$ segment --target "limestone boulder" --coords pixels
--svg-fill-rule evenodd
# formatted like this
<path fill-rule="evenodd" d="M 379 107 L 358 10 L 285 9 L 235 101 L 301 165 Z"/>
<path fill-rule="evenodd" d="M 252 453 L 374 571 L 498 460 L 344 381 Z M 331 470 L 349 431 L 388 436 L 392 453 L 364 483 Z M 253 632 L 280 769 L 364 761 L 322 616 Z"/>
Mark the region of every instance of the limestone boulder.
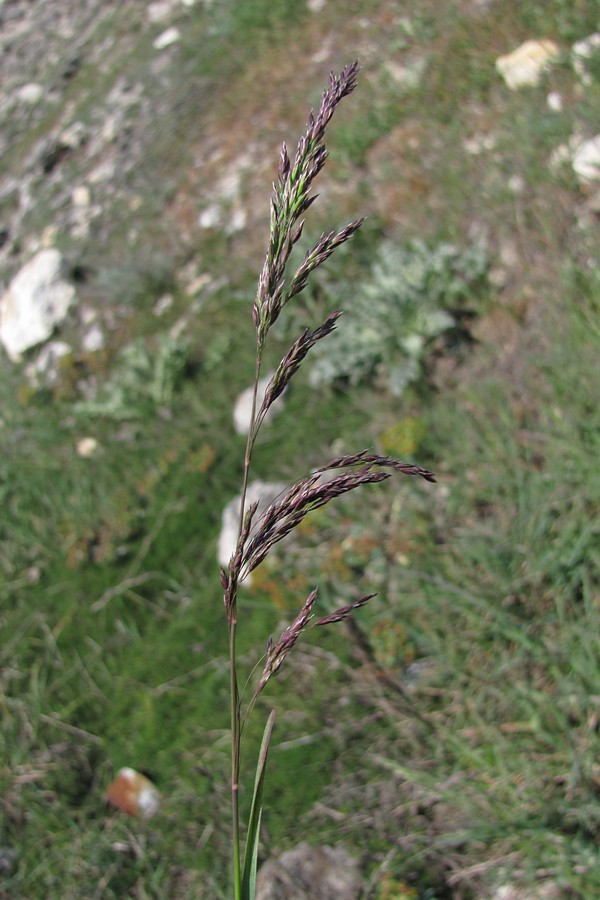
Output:
<path fill-rule="evenodd" d="M 10 359 L 16 363 L 24 352 L 46 341 L 58 325 L 63 322 L 75 299 L 75 288 L 65 279 L 63 257 L 57 249 L 45 249 L 38 252 L 17 274 L 0 300 L 0 339 Z"/>

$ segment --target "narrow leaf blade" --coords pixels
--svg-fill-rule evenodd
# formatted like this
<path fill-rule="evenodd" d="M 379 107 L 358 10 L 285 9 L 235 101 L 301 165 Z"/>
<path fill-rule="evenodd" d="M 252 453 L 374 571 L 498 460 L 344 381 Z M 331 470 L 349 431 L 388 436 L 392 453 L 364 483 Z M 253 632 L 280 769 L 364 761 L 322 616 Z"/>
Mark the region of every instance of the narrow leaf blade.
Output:
<path fill-rule="evenodd" d="M 262 814 L 262 799 L 268 752 L 270 740 L 275 720 L 276 713 L 273 708 L 268 718 L 263 735 L 257 765 L 252 803 L 248 827 L 248 832 L 244 860 L 242 878 L 242 900 L 254 900 L 257 872 L 257 860 L 260 835 L 260 826 Z"/>

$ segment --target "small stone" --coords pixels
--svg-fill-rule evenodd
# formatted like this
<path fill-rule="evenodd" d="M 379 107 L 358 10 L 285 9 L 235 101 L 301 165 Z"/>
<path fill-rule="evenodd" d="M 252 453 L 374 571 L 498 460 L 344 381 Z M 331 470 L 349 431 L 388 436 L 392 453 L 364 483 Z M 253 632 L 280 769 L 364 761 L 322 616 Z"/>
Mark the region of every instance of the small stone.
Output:
<path fill-rule="evenodd" d="M 593 78 L 588 68 L 588 64 L 591 58 L 596 54 L 600 54 L 600 33 L 595 33 L 575 43 L 572 48 L 572 57 L 574 70 L 583 85 L 588 86 L 592 84 Z"/>
<path fill-rule="evenodd" d="M 222 218 L 222 210 L 218 203 L 213 203 L 201 212 L 198 218 L 198 226 L 204 229 L 216 229 L 220 225 Z"/>
<path fill-rule="evenodd" d="M 109 115 L 104 121 L 100 130 L 99 135 L 101 144 L 109 144 L 113 142 L 118 135 L 119 127 L 119 121 L 117 115 Z"/>
<path fill-rule="evenodd" d="M 572 162 L 573 169 L 581 182 L 587 183 L 600 179 L 600 134 L 581 143 L 574 152 Z"/>
<path fill-rule="evenodd" d="M 519 194 L 523 192 L 525 188 L 525 181 L 522 176 L 518 174 L 513 174 L 515 175 L 510 176 L 508 180 L 507 185 L 510 191 L 514 194 Z"/>
<path fill-rule="evenodd" d="M 91 201 L 90 189 L 86 186 L 78 186 L 72 190 L 71 197 L 73 206 L 80 208 L 84 208 L 89 206 Z"/>
<path fill-rule="evenodd" d="M 87 180 L 91 184 L 99 184 L 103 182 L 107 182 L 113 179 L 115 175 L 115 162 L 109 159 L 105 159 L 89 172 Z"/>
<path fill-rule="evenodd" d="M 128 854 L 132 852 L 132 847 L 130 843 L 125 841 L 116 841 L 111 844 L 111 848 L 114 852 L 119 853 Z"/>
<path fill-rule="evenodd" d="M 159 807 L 160 795 L 154 784 L 145 776 L 131 768 L 127 767 L 121 769 L 107 790 L 107 800 L 115 807 L 131 816 L 148 819 L 156 813 Z"/>
<path fill-rule="evenodd" d="M 80 121 L 75 121 L 65 128 L 61 133 L 59 139 L 60 145 L 68 150 L 74 151 L 83 145 L 87 137 L 87 127 Z"/>
<path fill-rule="evenodd" d="M 18 89 L 16 93 L 17 98 L 22 102 L 32 106 L 37 104 L 43 96 L 44 92 L 42 85 L 35 83 L 29 83 Z"/>
<path fill-rule="evenodd" d="M 485 133 L 476 133 L 472 137 L 464 139 L 463 146 L 466 152 L 475 156 L 493 150 L 496 144 L 496 139 L 493 134 Z"/>
<path fill-rule="evenodd" d="M 96 323 L 98 316 L 97 310 L 90 306 L 82 306 L 79 313 L 80 318 L 82 323 L 86 326 Z"/>
<path fill-rule="evenodd" d="M 90 458 L 94 456 L 98 448 L 98 442 L 95 438 L 87 436 L 79 439 L 76 444 L 76 452 L 79 457 L 84 458 Z"/>
<path fill-rule="evenodd" d="M 53 340 L 41 347 L 35 358 L 26 368 L 26 374 L 29 381 L 33 386 L 38 386 L 43 383 L 44 385 L 49 386 L 56 384 L 59 378 L 59 366 L 60 360 L 72 352 L 70 345 L 65 342 L 57 340 Z"/>
<path fill-rule="evenodd" d="M 238 204 L 235 204 L 228 223 L 226 224 L 225 233 L 230 236 L 244 229 L 247 221 L 247 213 L 245 208 Z"/>
<path fill-rule="evenodd" d="M 104 334 L 99 325 L 95 324 L 84 334 L 82 341 L 82 349 L 86 352 L 94 353 L 104 348 L 105 342 Z"/>
<path fill-rule="evenodd" d="M 175 27 L 171 27 L 163 32 L 154 40 L 153 45 L 155 49 L 160 50 L 164 49 L 180 40 L 180 31 Z"/>
<path fill-rule="evenodd" d="M 358 863 L 343 847 L 313 846 L 303 842 L 296 847 L 266 862 L 259 872 L 256 887 L 256 900 L 280 900 L 284 897 L 290 900 L 333 900 L 338 897 L 347 900 L 358 900 L 364 887 L 360 875 Z"/>
<path fill-rule="evenodd" d="M 158 0 L 158 2 L 153 2 L 148 5 L 147 12 L 148 20 L 152 23 L 156 24 L 166 21 L 172 14 L 172 10 L 173 4 L 172 0 Z"/>
<path fill-rule="evenodd" d="M 153 313 L 157 316 L 161 316 L 172 307 L 173 303 L 173 296 L 170 294 L 166 294 L 159 298 L 156 302 L 153 308 Z"/>
<path fill-rule="evenodd" d="M 199 294 L 206 287 L 211 284 L 211 276 L 207 273 L 201 273 L 189 281 L 185 286 L 185 291 L 188 296 L 194 296 Z"/>
<path fill-rule="evenodd" d="M 549 109 L 554 112 L 559 112 L 563 110 L 563 102 L 561 94 L 558 92 L 554 91 L 548 94 L 546 102 Z"/>
<path fill-rule="evenodd" d="M 534 86 L 538 84 L 543 73 L 557 57 L 560 51 L 558 44 L 551 40 L 528 40 L 511 53 L 496 59 L 496 69 L 503 78 L 509 89 L 514 90 L 528 86 Z"/>

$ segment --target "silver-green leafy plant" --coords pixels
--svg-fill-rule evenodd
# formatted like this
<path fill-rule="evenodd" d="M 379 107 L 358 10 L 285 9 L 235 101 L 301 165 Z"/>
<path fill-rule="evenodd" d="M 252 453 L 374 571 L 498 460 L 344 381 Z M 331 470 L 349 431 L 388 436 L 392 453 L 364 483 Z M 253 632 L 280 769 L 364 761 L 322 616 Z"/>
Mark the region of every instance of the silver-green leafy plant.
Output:
<path fill-rule="evenodd" d="M 221 576 L 229 638 L 231 729 L 231 778 L 234 900 L 250 900 L 254 898 L 263 792 L 268 749 L 276 712 L 269 714 L 259 755 L 243 860 L 241 853 L 239 788 L 242 723 L 256 699 L 283 662 L 309 624 L 323 626 L 343 620 L 375 595 L 367 595 L 312 623 L 317 590 L 311 591 L 294 620 L 275 641 L 269 637 L 263 668 L 243 718 L 235 647 L 238 624 L 238 591 L 240 583 L 263 561 L 273 546 L 293 531 L 311 511 L 362 485 L 381 482 L 396 472 L 435 481 L 433 473 L 421 467 L 364 451 L 336 458 L 290 486 L 258 517 L 256 503 L 247 503 L 247 492 L 256 438 L 270 406 L 282 393 L 312 348 L 333 333 L 342 311 L 333 311 L 315 330 L 305 329 L 286 352 L 269 382 L 262 402 L 258 403 L 258 386 L 267 338 L 284 307 L 305 288 L 310 275 L 359 229 L 362 219 L 353 221 L 340 231 L 323 234 L 293 272 L 288 272 L 291 252 L 303 232 L 304 215 L 316 198 L 310 192 L 314 181 L 326 161 L 325 132 L 338 104 L 355 89 L 358 67 L 354 62 L 336 76 L 332 73 L 316 114 L 310 113 L 306 133 L 300 138 L 293 160 L 283 145 L 272 197 L 269 244 L 252 311 L 256 334 L 256 358 L 253 405 L 245 455 L 237 546 Z"/>
<path fill-rule="evenodd" d="M 461 252 L 453 245 L 444 242 L 430 248 L 424 241 L 416 240 L 404 247 L 388 242 L 382 243 L 367 282 L 357 285 L 342 283 L 329 288 L 328 293 L 334 297 L 343 296 L 346 316 L 344 329 L 338 330 L 331 340 L 317 348 L 310 378 L 314 387 L 344 379 L 353 386 L 376 376 L 382 380 L 394 395 L 400 396 L 408 385 L 422 376 L 424 359 L 432 340 L 457 325 L 456 314 L 481 285 L 490 265 L 483 244 L 476 244 Z"/>
<path fill-rule="evenodd" d="M 77 413 L 93 416 L 102 416 L 118 421 L 140 418 L 170 404 L 181 376 L 189 360 L 189 344 L 183 337 L 168 334 L 157 336 L 151 349 L 143 338 L 135 340 L 121 351 L 114 373 L 93 399 L 79 402 L 74 406 Z"/>

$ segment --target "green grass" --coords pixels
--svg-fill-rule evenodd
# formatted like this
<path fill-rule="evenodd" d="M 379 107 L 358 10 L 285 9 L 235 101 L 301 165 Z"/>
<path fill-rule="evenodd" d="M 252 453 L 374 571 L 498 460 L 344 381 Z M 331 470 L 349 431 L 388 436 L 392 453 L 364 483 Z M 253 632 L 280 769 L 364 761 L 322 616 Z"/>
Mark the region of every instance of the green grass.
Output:
<path fill-rule="evenodd" d="M 599 884 L 594 854 L 600 826 L 597 780 L 598 733 L 599 567 L 597 507 L 600 500 L 598 414 L 591 401 L 599 387 L 593 361 L 598 345 L 598 285 L 580 284 L 571 276 L 565 279 L 544 352 L 528 360 L 526 378 L 518 394 L 490 377 L 477 386 L 455 392 L 451 409 L 444 395 L 423 415 L 431 446 L 444 449 L 442 482 L 449 492 L 434 524 L 423 524 L 425 502 L 404 497 L 402 530 L 390 526 L 386 504 L 362 511 L 358 529 L 347 519 L 316 531 L 310 558 L 304 550 L 293 557 L 298 565 L 307 558 L 326 576 L 334 547 L 346 544 L 331 590 L 356 580 L 357 548 L 367 546 L 360 577 L 372 583 L 384 562 L 367 540 L 375 533 L 392 540 L 406 558 L 403 567 L 389 563 L 381 578 L 388 614 L 376 606 L 360 615 L 377 657 L 378 621 L 395 628 L 408 656 L 429 663 L 424 676 L 415 683 L 412 699 L 421 711 L 426 710 L 436 730 L 415 735 L 416 720 L 380 751 L 378 735 L 373 738 L 369 762 L 393 779 L 396 804 L 404 807 L 399 831 L 413 835 L 410 852 L 397 851 L 395 864 L 398 877 L 409 877 L 417 864 L 430 875 L 446 866 L 495 868 L 517 853 L 527 881 L 542 869 L 577 896 L 592 896 Z M 381 806 L 369 807 L 375 773 L 358 788 L 352 813 L 369 820 Z M 440 818 L 414 814 L 415 803 L 441 809 Z M 545 403 L 524 413 L 520 405 L 542 395 Z M 482 886 L 475 876 L 469 881 L 477 897 Z"/>
<path fill-rule="evenodd" d="M 247 670 L 311 586 L 320 582 L 323 606 L 376 588 L 381 596 L 356 617 L 372 649 L 366 659 L 352 633 L 332 633 L 318 645 L 309 637 L 290 671 L 274 681 L 258 712 L 275 700 L 280 711 L 270 759 L 263 855 L 300 842 L 344 842 L 362 858 L 371 855 L 374 885 L 384 861 L 395 879 L 415 886 L 420 898 L 487 896 L 498 882 L 547 878 L 582 900 L 598 894 L 597 844 L 600 833 L 598 785 L 599 484 L 598 371 L 600 280 L 596 263 L 597 223 L 576 226 L 576 207 L 585 199 L 568 172 L 553 176 L 546 160 L 579 121 L 592 123 L 597 84 L 578 97 L 567 66 L 548 73 L 549 85 L 565 90 L 572 101 L 563 114 L 548 114 L 544 88 L 511 95 L 493 74 L 493 58 L 533 34 L 572 41 L 596 29 L 595 3 L 492 6 L 485 17 L 465 18 L 454 4 L 445 14 L 450 31 L 420 10 L 415 42 L 430 59 L 422 85 L 369 110 L 373 84 L 358 87 L 359 128 L 349 113 L 332 132 L 332 180 L 337 166 L 360 190 L 374 215 L 346 258 L 348 279 L 362 282 L 381 239 L 449 238 L 464 246 L 472 219 L 487 226 L 492 256 L 506 238 L 517 241 L 518 258 L 507 289 L 479 313 L 485 317 L 498 310 L 514 319 L 522 344 L 513 358 L 489 328 L 483 343 L 434 353 L 427 365 L 430 381 L 411 388 L 400 404 L 377 386 L 315 392 L 301 379 L 257 450 L 257 475 L 285 479 L 304 474 L 325 455 L 396 440 L 400 451 L 440 472 L 439 488 L 382 490 L 313 520 L 298 543 L 280 551 L 242 602 L 251 612 L 239 652 Z M 146 405 L 141 418 L 124 423 L 74 412 L 79 360 L 54 393 L 32 396 L 22 389 L 22 376 L 3 367 L 0 442 L 0 604 L 0 845 L 17 851 L 16 864 L 0 877 L 0 893 L 25 897 L 228 897 L 226 633 L 215 556 L 222 507 L 238 491 L 244 441 L 232 433 L 230 406 L 252 377 L 251 281 L 235 271 L 229 286 L 205 299 L 188 333 L 193 350 L 166 412 Z M 241 68 L 305 25 L 304 11 L 255 3 L 223 7 L 213 47 L 199 62 L 193 34 L 210 37 L 208 14 L 194 13 L 181 58 L 182 70 L 218 81 L 229 66 Z M 162 223 L 140 223 L 140 244 L 148 233 L 150 267 L 131 268 L 121 239 L 133 220 L 125 205 L 112 237 L 88 253 L 104 253 L 102 278 L 86 287 L 135 304 L 118 342 L 167 329 L 186 306 L 178 292 L 164 325 L 147 312 L 161 291 L 172 288 L 177 255 L 157 256 Z M 410 199 L 411 234 L 379 215 L 363 165 L 380 136 L 416 116 L 430 141 L 410 152 L 432 193 Z M 161 812 L 147 825 L 112 814 L 103 803 L 106 786 L 122 764 L 149 771 L 164 796 Z M 487 129 L 480 107 L 490 108 L 498 143 L 491 154 L 470 158 L 462 147 L 464 136 Z M 165 122 L 155 159 L 174 164 L 187 135 L 180 119 L 171 137 Z M 384 60 L 396 39 L 376 3 L 368 31 Z M 293 320 L 300 328 L 320 311 L 329 292 L 326 280 Z M 230 244 L 215 238 L 208 254 L 211 271 L 232 266 Z M 86 433 L 99 439 L 101 453 L 91 461 L 76 457 L 75 441 Z M 241 56 L 217 64 L 223 43 L 235 33 Z M 512 173 L 523 175 L 527 189 L 518 203 L 505 184 Z M 82 361 L 108 382 L 113 357 Z M 339 34 L 363 34 L 340 3 Z M 258 720 L 247 737 L 248 770 L 261 740 Z M 388 681 L 400 681 L 429 728 Z M 336 196 L 321 203 L 337 217 Z"/>

